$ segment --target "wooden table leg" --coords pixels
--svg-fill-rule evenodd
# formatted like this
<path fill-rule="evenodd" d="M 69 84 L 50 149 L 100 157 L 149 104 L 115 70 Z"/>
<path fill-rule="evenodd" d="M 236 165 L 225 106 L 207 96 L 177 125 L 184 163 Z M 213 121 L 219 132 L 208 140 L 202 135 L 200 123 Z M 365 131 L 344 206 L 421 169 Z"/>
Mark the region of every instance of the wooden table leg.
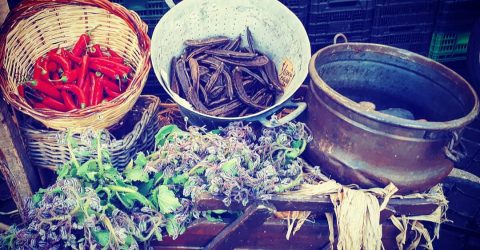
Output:
<path fill-rule="evenodd" d="M 31 164 L 25 149 L 18 126 L 14 123 L 9 105 L 0 97 L 0 172 L 4 175 L 12 196 L 23 219 L 23 211 L 25 199 L 31 196 L 33 192 L 39 188 L 39 183 L 38 174 Z"/>
<path fill-rule="evenodd" d="M 261 203 L 254 203 L 247 208 L 244 213 L 233 222 L 224 229 L 207 245 L 205 249 L 214 250 L 212 249 L 219 250 L 233 249 L 242 238 L 248 238 L 249 232 L 253 228 L 263 225 L 266 219 L 270 217 L 274 212 L 275 208 L 269 204 Z"/>

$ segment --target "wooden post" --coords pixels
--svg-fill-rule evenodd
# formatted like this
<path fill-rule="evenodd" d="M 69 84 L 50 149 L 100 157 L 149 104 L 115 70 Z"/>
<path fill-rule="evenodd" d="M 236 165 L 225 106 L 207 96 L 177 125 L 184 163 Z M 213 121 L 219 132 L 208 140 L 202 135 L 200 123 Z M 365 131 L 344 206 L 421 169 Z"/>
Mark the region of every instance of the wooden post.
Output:
<path fill-rule="evenodd" d="M 25 199 L 31 196 L 32 192 L 36 191 L 39 187 L 38 173 L 33 168 L 26 153 L 23 141 L 18 126 L 14 121 L 10 107 L 1 97 L 0 99 L 0 170 L 4 176 L 11 193 L 11 195 L 16 204 L 22 219 L 24 215 L 23 211 Z"/>
<path fill-rule="evenodd" d="M 275 208 L 267 203 L 264 204 L 260 203 L 254 203 L 247 208 L 244 213 L 217 235 L 205 248 L 205 249 L 209 250 L 232 249 L 237 245 L 240 240 L 248 238 L 249 232 L 254 228 L 261 226 L 265 221 L 268 218 L 275 212 Z"/>

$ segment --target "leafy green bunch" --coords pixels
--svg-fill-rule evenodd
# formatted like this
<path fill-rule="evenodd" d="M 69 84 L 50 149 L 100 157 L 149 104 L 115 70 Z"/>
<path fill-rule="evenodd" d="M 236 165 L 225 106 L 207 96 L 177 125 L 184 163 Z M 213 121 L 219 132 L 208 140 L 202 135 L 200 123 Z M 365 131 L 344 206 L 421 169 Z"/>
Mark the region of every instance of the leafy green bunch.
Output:
<path fill-rule="evenodd" d="M 20 249 L 61 249 L 65 248 L 80 249 L 137 249 L 141 243 L 150 241 L 153 237 L 160 241 L 165 233 L 174 238 L 183 233 L 188 225 L 195 219 L 205 217 L 210 220 L 218 220 L 225 211 L 220 210 L 199 212 L 195 208 L 195 202 L 205 193 L 221 197 L 227 206 L 234 201 L 247 205 L 251 200 L 260 198 L 264 195 L 282 192 L 295 188 L 305 180 L 302 170 L 306 163 L 299 157 L 311 139 L 310 133 L 303 123 L 292 123 L 273 129 L 267 128 L 255 132 L 251 126 L 233 123 L 226 127 L 209 132 L 197 127 L 191 127 L 186 132 L 173 125 L 164 126 L 156 135 L 156 150 L 150 154 L 140 153 L 122 170 L 113 167 L 108 151 L 102 146 L 100 133 L 91 140 L 91 148 L 87 150 L 79 146 L 70 134 L 67 141 L 72 159 L 57 170 L 58 178 L 54 185 L 35 194 L 27 205 L 27 222 L 23 225 L 11 228 L 9 232 L 0 237 L 0 247 Z M 81 162 L 77 160 L 77 156 L 83 157 Z"/>

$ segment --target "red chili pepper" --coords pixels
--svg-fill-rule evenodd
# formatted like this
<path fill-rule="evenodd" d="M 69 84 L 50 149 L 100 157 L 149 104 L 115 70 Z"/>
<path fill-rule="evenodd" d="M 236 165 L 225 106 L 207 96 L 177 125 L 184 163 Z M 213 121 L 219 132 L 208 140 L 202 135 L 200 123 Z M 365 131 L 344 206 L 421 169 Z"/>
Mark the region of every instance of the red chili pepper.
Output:
<path fill-rule="evenodd" d="M 121 91 L 119 85 L 109 80 L 108 78 L 104 77 L 102 79 L 101 77 L 102 85 L 103 86 L 107 89 L 107 88 L 115 92 L 119 92 Z"/>
<path fill-rule="evenodd" d="M 71 83 L 78 79 L 80 69 L 76 69 L 69 71 L 65 71 L 62 76 L 59 80 L 65 83 Z"/>
<path fill-rule="evenodd" d="M 83 55 L 85 53 L 87 45 L 90 43 L 90 37 L 88 33 L 84 34 L 82 34 L 77 41 L 72 50 L 73 55 L 78 57 Z"/>
<path fill-rule="evenodd" d="M 120 77 L 113 69 L 103 66 L 100 65 L 96 63 L 89 63 L 88 66 L 91 69 L 95 71 L 97 71 L 105 75 L 106 76 L 116 80 L 120 79 Z"/>
<path fill-rule="evenodd" d="M 106 92 L 107 96 L 115 98 L 121 95 L 120 94 L 120 93 L 114 91 L 108 88 L 104 88 L 105 92 Z"/>
<path fill-rule="evenodd" d="M 113 97 L 108 96 L 104 98 L 102 102 L 103 103 L 112 101 L 114 98 L 115 97 Z"/>
<path fill-rule="evenodd" d="M 62 85 L 56 86 L 57 89 L 63 90 L 68 91 L 66 90 L 73 92 L 75 95 L 76 96 L 81 108 L 85 108 L 86 106 L 86 98 L 83 90 L 78 87 L 77 85 L 71 84 L 66 84 Z"/>
<path fill-rule="evenodd" d="M 51 74 L 51 80 L 52 80 L 56 81 L 60 79 L 60 77 L 58 73 L 59 72 L 54 72 L 52 73 Z"/>
<path fill-rule="evenodd" d="M 109 60 L 120 64 L 124 64 L 124 59 L 119 57 L 114 57 L 111 56 L 107 57 L 102 57 Z"/>
<path fill-rule="evenodd" d="M 66 53 L 68 59 L 69 59 L 75 63 L 80 64 L 82 63 L 82 58 L 78 56 L 75 56 L 72 52 L 68 51 L 64 52 Z"/>
<path fill-rule="evenodd" d="M 52 49 L 48 52 L 47 53 L 47 57 L 54 54 L 58 54 L 59 50 L 58 48 L 54 48 Z"/>
<path fill-rule="evenodd" d="M 48 62 L 41 57 L 39 58 L 38 58 L 34 66 L 34 67 L 33 79 L 40 79 L 44 81 L 49 81 L 48 72 L 45 68 L 46 68 L 46 62 Z"/>
<path fill-rule="evenodd" d="M 49 55 L 49 59 L 53 60 L 55 62 L 61 66 L 64 72 L 69 71 L 70 71 L 71 68 L 70 63 L 67 58 L 66 58 L 61 55 L 55 54 L 51 54 L 53 55 Z"/>
<path fill-rule="evenodd" d="M 83 90 L 84 85 L 87 72 L 88 72 L 88 55 L 84 55 L 82 58 L 82 60 L 80 70 L 77 79 L 77 85 Z"/>
<path fill-rule="evenodd" d="M 93 45 L 88 54 L 90 55 L 88 56 L 97 57 L 103 57 L 103 54 L 99 44 L 94 44 L 96 45 Z"/>
<path fill-rule="evenodd" d="M 42 104 L 43 104 L 48 108 L 54 109 L 55 110 L 63 112 L 67 112 L 68 110 L 66 106 L 62 103 L 54 99 L 47 96 L 42 96 L 43 99 Z"/>
<path fill-rule="evenodd" d="M 66 91 L 61 91 L 62 96 L 63 100 L 65 106 L 69 111 L 77 108 L 71 95 Z"/>
<path fill-rule="evenodd" d="M 33 108 L 38 109 L 43 109 L 48 108 L 45 104 L 38 102 L 32 102 L 33 106 Z"/>
<path fill-rule="evenodd" d="M 90 38 L 91 34 L 94 30 L 100 26 L 101 25 L 98 25 L 92 29 L 81 35 L 77 41 L 72 49 L 72 53 L 76 56 L 78 57 L 83 55 L 85 53 L 87 46 L 90 42 Z"/>
<path fill-rule="evenodd" d="M 107 49 L 111 57 L 116 58 L 121 58 L 122 60 L 121 64 L 122 62 L 123 64 L 123 58 L 116 52 L 112 49 L 107 47 Z"/>
<path fill-rule="evenodd" d="M 90 80 L 91 84 L 89 90 L 89 102 L 91 106 L 94 106 L 98 104 L 98 103 L 95 102 L 96 96 L 96 92 L 98 88 L 98 85 L 99 79 L 94 73 L 90 73 Z"/>
<path fill-rule="evenodd" d="M 87 107 L 91 106 L 90 97 L 91 79 L 90 75 L 94 73 L 89 73 L 87 72 L 85 79 L 83 88 L 81 89 L 83 90 L 86 97 L 86 101 Z"/>
<path fill-rule="evenodd" d="M 53 62 L 55 61 L 47 60 L 46 65 L 46 70 L 49 72 L 56 72 L 58 71 L 58 67 L 57 63 Z"/>
<path fill-rule="evenodd" d="M 21 84 L 17 86 L 17 90 L 19 94 L 22 98 L 25 98 L 25 86 L 22 84 Z"/>
<path fill-rule="evenodd" d="M 101 66 L 108 67 L 113 69 L 117 71 L 117 70 L 121 70 L 122 72 L 131 73 L 132 70 L 133 69 L 125 65 L 111 60 L 111 58 L 106 57 L 102 57 L 100 58 L 89 58 L 89 62 L 91 63 L 95 63 Z"/>
<path fill-rule="evenodd" d="M 45 94 L 58 100 L 62 100 L 60 99 L 62 98 L 60 92 L 53 86 L 48 82 L 42 81 L 38 79 L 34 79 L 36 80 L 27 81 L 27 83 L 35 89 Z"/>
<path fill-rule="evenodd" d="M 103 88 L 104 88 L 100 79 L 97 79 L 96 84 L 94 91 L 94 101 L 92 105 L 95 105 L 100 104 L 103 99 Z"/>

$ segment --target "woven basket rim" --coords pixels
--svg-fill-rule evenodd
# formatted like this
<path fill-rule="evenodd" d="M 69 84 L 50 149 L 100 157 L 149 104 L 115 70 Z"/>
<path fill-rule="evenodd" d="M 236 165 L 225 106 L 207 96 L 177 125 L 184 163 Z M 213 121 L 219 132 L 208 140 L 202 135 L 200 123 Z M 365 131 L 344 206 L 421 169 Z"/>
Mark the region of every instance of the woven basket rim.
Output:
<path fill-rule="evenodd" d="M 22 2 L 14 9 L 10 12 L 1 28 L 0 35 L 0 88 L 5 100 L 16 109 L 34 118 L 49 127 L 64 130 L 68 128 L 68 121 L 74 121 L 99 116 L 105 111 L 110 112 L 114 109 L 120 106 L 124 106 L 128 102 L 131 107 L 131 102 L 135 103 L 145 84 L 148 73 L 151 67 L 150 56 L 150 39 L 147 33 L 148 27 L 135 12 L 131 11 L 120 5 L 106 0 L 27 0 Z M 30 107 L 16 92 L 13 92 L 6 87 L 16 85 L 14 80 L 8 79 L 8 75 L 5 68 L 5 63 L 6 43 L 7 37 L 10 33 L 18 25 L 20 21 L 28 18 L 42 11 L 47 11 L 51 8 L 55 8 L 72 5 L 103 9 L 125 21 L 128 26 L 137 37 L 140 54 L 140 58 L 131 83 L 128 89 L 121 95 L 110 102 L 106 102 L 101 104 L 83 109 L 77 109 L 67 112 L 63 112 L 51 110 L 41 112 Z M 49 121 L 67 121 L 64 126 L 58 127 L 58 123 L 54 126 L 49 126 Z M 122 110 L 121 116 L 125 115 L 129 110 Z"/>
<path fill-rule="evenodd" d="M 135 104 L 140 101 L 148 102 L 147 103 L 142 111 L 142 117 L 132 128 L 133 129 L 119 139 L 115 139 L 112 143 L 113 145 L 113 142 L 123 144 L 126 139 L 141 125 L 142 118 L 145 118 L 146 122 L 141 129 L 145 129 L 149 122 L 153 121 L 156 112 L 157 114 L 160 107 L 161 102 L 159 97 L 152 95 L 140 95 L 138 99 Z M 38 128 L 30 122 L 24 122 L 20 124 L 20 129 L 25 133 L 31 135 L 36 134 L 40 134 L 46 138 L 52 138 L 49 136 L 55 136 L 58 134 L 64 134 L 67 132 L 53 129 L 49 128 Z M 146 117 L 145 117 L 147 112 L 151 113 Z M 77 136 L 78 134 L 74 132 L 73 136 Z M 30 117 L 29 119 L 34 119 Z"/>

